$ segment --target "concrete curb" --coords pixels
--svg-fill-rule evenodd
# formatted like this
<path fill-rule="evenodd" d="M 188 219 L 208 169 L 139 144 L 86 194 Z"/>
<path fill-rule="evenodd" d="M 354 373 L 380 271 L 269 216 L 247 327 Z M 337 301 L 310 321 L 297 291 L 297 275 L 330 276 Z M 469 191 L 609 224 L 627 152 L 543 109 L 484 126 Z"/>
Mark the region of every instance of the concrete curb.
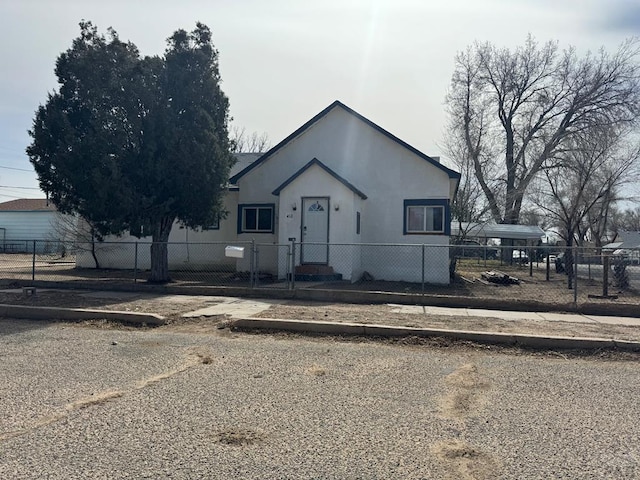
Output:
<path fill-rule="evenodd" d="M 5 318 L 34 319 L 32 320 L 67 320 L 71 321 L 94 320 L 102 319 L 129 324 L 140 325 L 144 324 L 151 325 L 163 325 L 167 322 L 164 317 L 156 314 L 107 310 L 83 309 L 52 307 L 46 307 L 15 305 L 0 304 L 0 317 Z"/>
<path fill-rule="evenodd" d="M 547 303 L 539 301 L 502 298 L 481 298 L 439 295 L 428 295 L 352 290 L 338 290 L 314 288 L 300 288 L 296 290 L 284 290 L 264 288 L 251 289 L 247 287 L 225 286 L 150 285 L 143 282 L 137 283 L 114 283 L 94 281 L 63 282 L 40 280 L 34 281 L 14 280 L 4 280 L 5 285 L 33 286 L 45 288 L 105 290 L 147 293 L 227 296 L 247 298 L 316 301 L 362 304 L 383 304 L 390 303 L 408 305 L 475 308 L 514 311 L 547 312 L 562 312 L 579 313 L 585 315 L 605 315 L 631 317 L 640 317 L 640 311 L 637 305 L 627 304 L 585 302 L 577 305 L 572 303 L 552 302 Z"/>
<path fill-rule="evenodd" d="M 632 352 L 640 352 L 640 342 L 611 339 L 578 337 L 564 337 L 441 329 L 429 329 L 410 327 L 366 324 L 262 318 L 241 318 L 233 320 L 232 326 L 236 328 L 280 330 L 293 332 L 392 337 L 408 336 L 437 337 L 471 341 L 484 344 L 515 346 L 543 349 L 566 349 L 581 350 L 614 349 Z M 61 320 L 76 321 L 101 319 L 136 325 L 164 325 L 166 321 L 165 317 L 156 314 L 120 311 L 29 306 L 0 304 L 0 318 L 15 318 L 37 320 Z"/>
<path fill-rule="evenodd" d="M 436 329 L 427 329 L 411 327 L 314 321 L 305 321 L 285 319 L 253 318 L 242 318 L 233 320 L 233 328 L 281 330 L 295 332 L 389 337 L 408 336 L 433 337 L 441 337 L 459 340 L 465 340 L 485 344 L 515 346 L 542 349 L 584 350 L 613 349 L 632 352 L 640 352 L 640 342 L 598 338 L 549 336 L 458 330 Z"/>

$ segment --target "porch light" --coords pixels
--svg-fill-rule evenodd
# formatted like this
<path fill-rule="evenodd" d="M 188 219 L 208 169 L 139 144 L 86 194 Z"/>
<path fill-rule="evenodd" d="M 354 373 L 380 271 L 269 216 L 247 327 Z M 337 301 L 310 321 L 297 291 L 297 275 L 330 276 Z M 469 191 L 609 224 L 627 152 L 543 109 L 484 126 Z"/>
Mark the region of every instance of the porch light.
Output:
<path fill-rule="evenodd" d="M 292 210 L 295 211 L 297 210 L 297 206 L 296 202 L 293 202 L 291 206 Z"/>
<path fill-rule="evenodd" d="M 339 207 L 339 203 L 335 203 L 334 206 L 335 211 L 339 211 L 340 205 Z"/>

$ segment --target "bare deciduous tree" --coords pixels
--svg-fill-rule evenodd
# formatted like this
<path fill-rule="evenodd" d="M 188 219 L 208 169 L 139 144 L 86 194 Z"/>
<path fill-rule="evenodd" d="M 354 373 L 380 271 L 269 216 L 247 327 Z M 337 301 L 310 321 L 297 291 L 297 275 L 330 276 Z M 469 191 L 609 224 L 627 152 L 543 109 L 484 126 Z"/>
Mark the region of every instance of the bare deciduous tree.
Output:
<path fill-rule="evenodd" d="M 452 206 L 451 211 L 452 218 L 459 223 L 459 231 L 462 232 L 462 222 L 467 222 L 482 223 L 486 221 L 488 216 L 489 208 L 481 188 L 475 179 L 473 171 L 474 167 L 465 142 L 460 141 L 456 138 L 449 138 L 445 146 L 448 156 L 452 160 L 454 167 L 461 175 L 461 177 Z"/>
<path fill-rule="evenodd" d="M 230 130 L 230 139 L 232 143 L 232 151 L 235 153 L 255 153 L 267 151 L 270 147 L 270 142 L 266 133 L 259 134 L 256 132 L 249 134 L 246 131 L 245 127 L 232 126 Z"/>
<path fill-rule="evenodd" d="M 84 219 L 75 215 L 70 215 L 57 213 L 50 222 L 51 227 L 50 240 L 60 243 L 66 250 L 68 245 L 74 252 L 87 252 L 91 254 L 96 269 L 101 269 L 97 255 L 96 248 L 96 243 L 101 241 L 95 229 Z"/>
<path fill-rule="evenodd" d="M 622 230 L 638 232 L 640 231 L 640 207 L 636 207 L 634 208 L 628 208 L 624 210 L 614 210 L 611 221 L 611 229 L 616 233 Z"/>
<path fill-rule="evenodd" d="M 518 222 L 527 190 L 542 169 L 551 167 L 550 160 L 563 158 L 563 152 L 571 148 L 572 137 L 592 128 L 616 128 L 636 122 L 640 114 L 640 40 L 627 40 L 613 55 L 604 51 L 579 57 L 573 48 L 560 52 L 557 43 L 549 42 L 541 46 L 529 35 L 524 46 L 515 50 L 500 49 L 488 43 L 478 43 L 458 54 L 447 103 L 450 120 L 450 134 L 464 141 L 473 164 L 474 174 L 487 200 L 492 216 L 496 222 L 512 224 Z"/>
<path fill-rule="evenodd" d="M 621 198 L 619 192 L 619 188 L 614 187 L 604 195 L 602 199 L 598 200 L 594 206 L 587 213 L 585 221 L 586 225 L 584 229 L 589 231 L 596 248 L 597 254 L 601 253 L 603 244 L 609 239 L 609 233 L 611 225 L 611 220 L 617 203 Z"/>
<path fill-rule="evenodd" d="M 637 148 L 632 148 L 623 140 L 626 132 L 621 132 L 611 128 L 593 128 L 572 136 L 571 141 L 566 143 L 566 148 L 558 158 L 552 159 L 553 167 L 543 169 L 544 179 L 536 193 L 534 203 L 551 218 L 555 220 L 559 228 L 559 233 L 566 243 L 567 249 L 565 253 L 566 268 L 568 275 L 568 287 L 572 289 L 573 273 L 573 264 L 572 245 L 581 241 L 589 227 L 587 220 L 590 212 L 600 211 L 616 199 L 616 192 L 627 182 L 633 182 L 638 178 L 637 171 L 639 152 Z"/>

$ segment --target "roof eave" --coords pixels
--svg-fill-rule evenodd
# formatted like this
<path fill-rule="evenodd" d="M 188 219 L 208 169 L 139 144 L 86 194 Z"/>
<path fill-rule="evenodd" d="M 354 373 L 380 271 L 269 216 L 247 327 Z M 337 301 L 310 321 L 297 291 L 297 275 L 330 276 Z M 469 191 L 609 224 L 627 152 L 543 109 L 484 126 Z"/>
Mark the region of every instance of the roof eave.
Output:
<path fill-rule="evenodd" d="M 344 178 L 328 167 L 316 158 L 314 158 L 303 166 L 272 192 L 272 195 L 279 196 L 280 192 L 310 168 L 315 165 L 321 168 L 330 175 L 365 201 L 369 197 Z"/>
<path fill-rule="evenodd" d="M 421 158 L 444 172 L 452 179 L 461 179 L 461 174 L 445 166 L 394 135 L 336 99 L 335 101 L 284 139 L 248 166 L 228 180 L 232 183 L 236 183 L 240 178 L 265 161 L 272 155 L 285 145 L 305 131 L 331 111 L 334 107 L 339 106 L 368 125 Z"/>

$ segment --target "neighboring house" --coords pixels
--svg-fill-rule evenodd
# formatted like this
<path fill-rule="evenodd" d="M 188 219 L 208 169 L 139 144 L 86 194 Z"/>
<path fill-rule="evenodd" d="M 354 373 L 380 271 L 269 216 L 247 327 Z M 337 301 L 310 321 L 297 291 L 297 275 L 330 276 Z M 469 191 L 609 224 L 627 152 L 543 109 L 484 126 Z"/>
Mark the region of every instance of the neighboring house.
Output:
<path fill-rule="evenodd" d="M 49 203 L 47 199 L 18 199 L 0 203 L 0 246 L 3 252 L 33 252 L 33 241 L 36 240 L 36 248 L 38 252 L 48 251 L 56 248 L 54 240 L 55 236 L 54 232 L 55 220 L 59 214 L 53 204 Z"/>
<path fill-rule="evenodd" d="M 640 232 L 628 231 L 623 230 L 618 232 L 614 242 L 607 244 L 602 247 L 603 251 L 625 258 L 632 263 L 636 264 L 640 264 Z"/>
<path fill-rule="evenodd" d="M 602 248 L 606 250 L 627 249 L 640 249 L 640 232 L 620 230 L 613 242 L 608 244 L 602 247 Z"/>
<path fill-rule="evenodd" d="M 318 266 L 341 275 L 343 279 L 357 281 L 365 270 L 378 279 L 401 281 L 420 281 L 424 272 L 427 283 L 449 284 L 449 265 L 450 205 L 458 185 L 460 174 L 440 164 L 438 160 L 424 154 L 340 102 L 336 101 L 267 152 L 254 159 L 241 157 L 230 178 L 230 187 L 225 199 L 225 207 L 230 214 L 213 230 L 196 232 L 174 227 L 169 241 L 204 242 L 208 241 L 235 242 L 254 241 L 259 244 L 286 245 L 293 239 L 302 243 L 296 254 L 296 266 Z M 283 278 L 286 272 L 287 248 L 264 248 L 260 250 L 259 268 Z M 379 248 L 353 246 L 353 244 L 426 244 L 425 265 L 421 263 L 422 249 L 405 246 Z M 237 263 L 237 270 L 249 270 L 246 256 Z M 170 251 L 170 263 L 177 264 L 185 259 L 172 257 Z"/>

